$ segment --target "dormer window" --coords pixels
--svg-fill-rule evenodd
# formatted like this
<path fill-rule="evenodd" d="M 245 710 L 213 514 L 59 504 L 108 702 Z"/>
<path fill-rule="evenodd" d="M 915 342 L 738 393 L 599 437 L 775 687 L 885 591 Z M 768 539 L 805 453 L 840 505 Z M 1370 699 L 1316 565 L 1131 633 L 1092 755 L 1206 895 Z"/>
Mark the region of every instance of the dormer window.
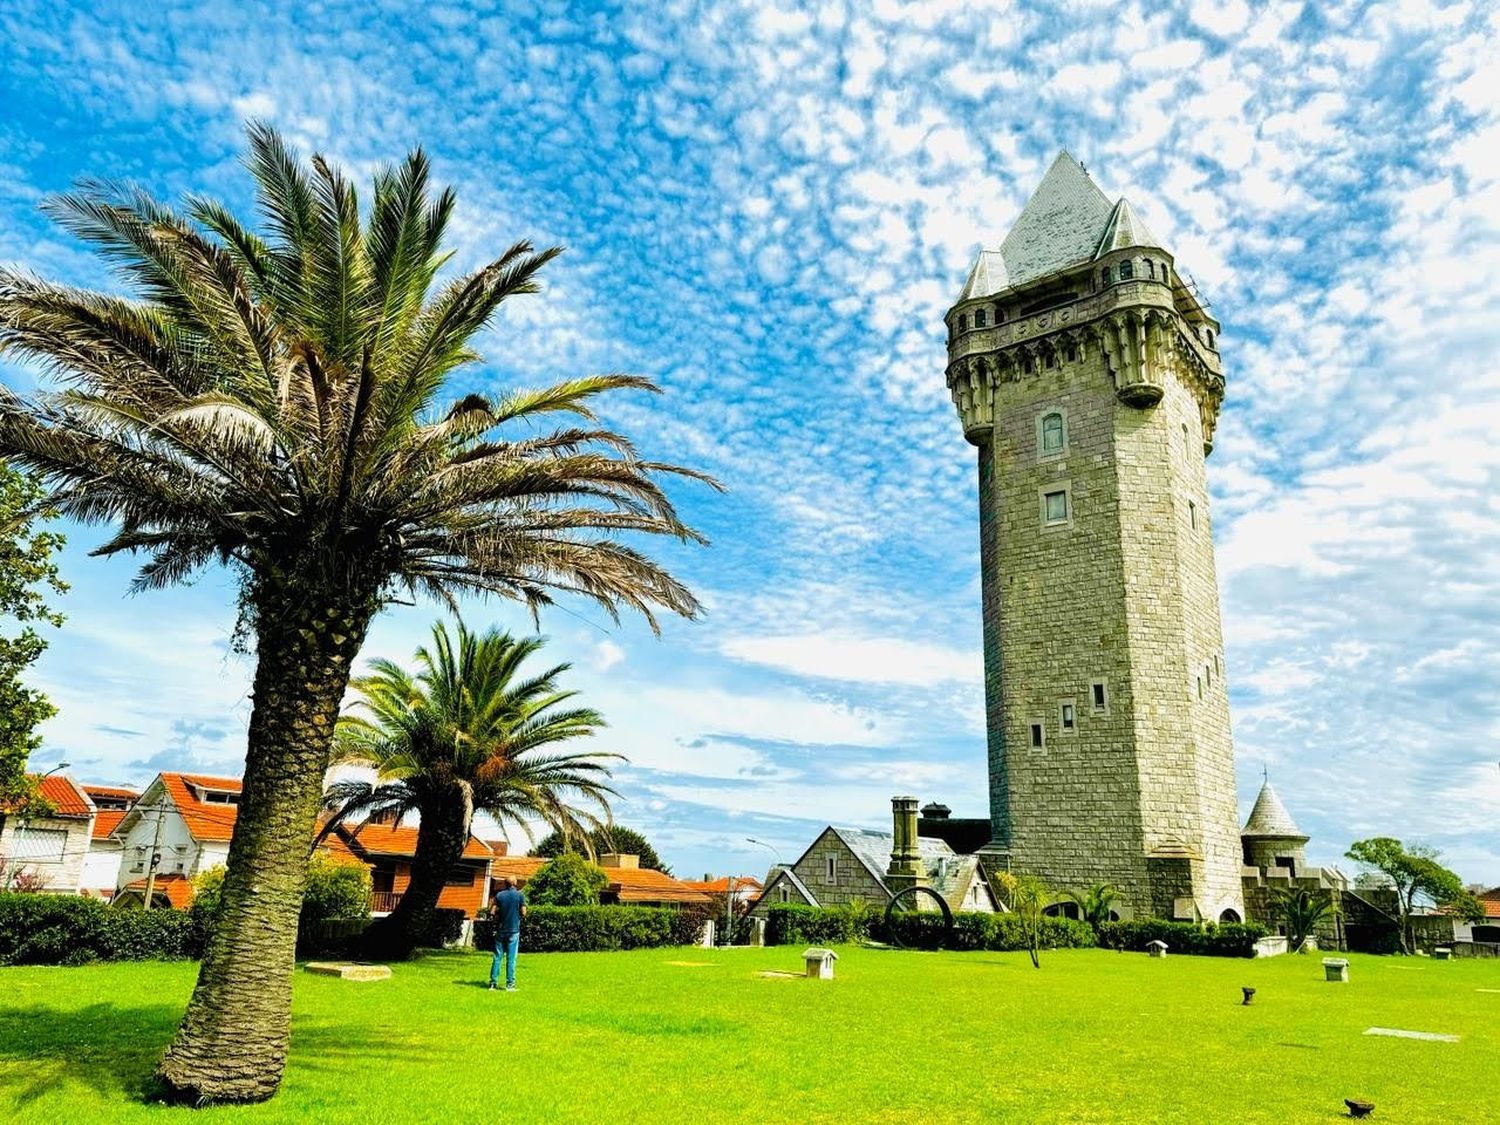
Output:
<path fill-rule="evenodd" d="M 1133 278 L 1133 262 L 1127 259 L 1121 262 L 1119 266 L 1119 278 L 1123 281 Z"/>
<path fill-rule="evenodd" d="M 986 313 L 985 309 L 981 307 L 976 309 L 974 315 L 974 328 L 981 328 L 986 326 Z"/>

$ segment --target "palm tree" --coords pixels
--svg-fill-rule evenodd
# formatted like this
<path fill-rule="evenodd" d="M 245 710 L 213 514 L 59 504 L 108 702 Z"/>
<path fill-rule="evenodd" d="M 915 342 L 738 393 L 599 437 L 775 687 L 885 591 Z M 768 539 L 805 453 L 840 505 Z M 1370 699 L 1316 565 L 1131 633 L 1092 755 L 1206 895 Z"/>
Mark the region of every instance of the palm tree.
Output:
<path fill-rule="evenodd" d="M 444 408 L 438 399 L 451 372 L 479 361 L 472 342 L 508 297 L 538 291 L 537 272 L 558 253 L 519 242 L 480 269 L 437 283 L 454 194 L 430 192 L 428 159 L 419 151 L 377 174 L 364 218 L 353 184 L 318 155 L 304 166 L 269 126 L 251 125 L 249 164 L 263 225 L 253 231 L 216 201 L 193 197 L 180 213 L 139 191 L 90 182 L 43 205 L 51 216 L 118 266 L 136 298 L 54 284 L 15 269 L 0 269 L 0 353 L 34 359 L 63 385 L 25 398 L 0 389 L 0 456 L 41 475 L 61 515 L 116 528 L 97 553 L 144 555 L 136 589 L 177 584 L 217 560 L 239 576 L 242 635 L 254 641 L 256 657 L 242 801 L 228 861 L 220 915 L 182 1025 L 158 1068 L 166 1096 L 200 1101 L 260 1101 L 276 1091 L 287 1052 L 293 951 L 307 856 L 341 699 L 371 619 L 391 595 L 412 590 L 448 601 L 465 592 L 521 599 L 535 614 L 557 590 L 584 595 L 615 616 L 621 607 L 694 616 L 699 603 L 669 572 L 617 537 L 635 531 L 696 540 L 661 489 L 662 476 L 688 471 L 638 458 L 624 436 L 590 424 L 590 400 L 610 390 L 655 388 L 643 378 L 615 375 L 576 378 L 544 389 L 465 395 Z M 582 419 L 549 431 L 544 425 L 557 413 Z"/>
<path fill-rule="evenodd" d="M 1072 891 L 1065 892 L 1067 898 L 1078 906 L 1080 919 L 1089 924 L 1097 935 L 1103 925 L 1111 920 L 1114 904 L 1118 901 L 1119 893 L 1115 885 L 1105 882 L 1095 882 L 1083 893 Z"/>
<path fill-rule="evenodd" d="M 337 760 L 374 767 L 376 782 L 336 782 L 324 796 L 324 807 L 333 813 L 321 834 L 360 814 L 386 814 L 398 820 L 413 810 L 421 816 L 411 881 L 393 912 L 365 933 L 366 953 L 382 958 L 407 958 L 427 932 L 448 873 L 460 859 L 477 809 L 529 832 L 527 821 L 537 817 L 566 836 L 583 835 L 609 815 L 608 753 L 547 753 L 560 742 L 591 736 L 606 723 L 597 711 L 582 708 L 560 709 L 576 693 L 558 689 L 557 678 L 571 667 L 565 663 L 523 678 L 522 665 L 545 644 L 541 637 L 518 640 L 496 630 L 476 635 L 459 622 L 456 641 L 441 622 L 434 626 L 432 646 L 416 650 L 416 676 L 387 660 L 374 660 L 371 674 L 352 681 L 360 696 L 340 722 L 335 744 Z"/>
<path fill-rule="evenodd" d="M 1314 891 L 1299 887 L 1273 888 L 1271 895 L 1273 908 L 1281 918 L 1286 928 L 1289 951 L 1304 953 L 1307 940 L 1315 934 L 1317 929 L 1336 915 L 1338 908 L 1332 893 L 1324 888 Z"/>

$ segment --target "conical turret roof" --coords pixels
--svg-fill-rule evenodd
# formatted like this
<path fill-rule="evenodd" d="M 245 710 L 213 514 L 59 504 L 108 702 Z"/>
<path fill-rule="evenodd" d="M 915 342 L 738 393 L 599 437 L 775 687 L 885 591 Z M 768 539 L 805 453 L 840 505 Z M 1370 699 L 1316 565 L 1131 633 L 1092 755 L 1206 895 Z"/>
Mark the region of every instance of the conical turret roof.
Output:
<path fill-rule="evenodd" d="M 1162 248 L 1162 244 L 1155 237 L 1136 213 L 1128 200 L 1122 197 L 1116 204 L 1109 217 L 1095 254 L 1096 259 L 1114 251 L 1137 247 Z"/>
<path fill-rule="evenodd" d="M 1245 837 L 1280 838 L 1305 840 L 1309 839 L 1298 827 L 1267 779 L 1264 783 L 1241 835 Z"/>
<path fill-rule="evenodd" d="M 1060 151 L 1001 245 L 1000 251 L 1010 286 L 1018 286 L 1052 273 L 1092 260 L 1112 210 L 1110 201 L 1071 154 Z"/>
<path fill-rule="evenodd" d="M 982 250 L 976 260 L 959 300 L 963 301 L 987 297 L 1008 287 L 1010 283 L 1002 256 L 998 251 Z"/>

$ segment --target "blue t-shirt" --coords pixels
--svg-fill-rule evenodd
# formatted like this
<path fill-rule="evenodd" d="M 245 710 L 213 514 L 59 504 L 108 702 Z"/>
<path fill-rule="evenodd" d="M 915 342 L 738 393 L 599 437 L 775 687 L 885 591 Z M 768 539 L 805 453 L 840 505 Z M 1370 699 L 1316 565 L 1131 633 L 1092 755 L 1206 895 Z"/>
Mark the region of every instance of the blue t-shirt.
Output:
<path fill-rule="evenodd" d="M 497 932 L 506 935 L 519 933 L 521 928 L 522 912 L 526 902 L 524 894 L 516 888 L 507 888 L 496 895 L 494 899 L 494 916 L 497 922 Z"/>

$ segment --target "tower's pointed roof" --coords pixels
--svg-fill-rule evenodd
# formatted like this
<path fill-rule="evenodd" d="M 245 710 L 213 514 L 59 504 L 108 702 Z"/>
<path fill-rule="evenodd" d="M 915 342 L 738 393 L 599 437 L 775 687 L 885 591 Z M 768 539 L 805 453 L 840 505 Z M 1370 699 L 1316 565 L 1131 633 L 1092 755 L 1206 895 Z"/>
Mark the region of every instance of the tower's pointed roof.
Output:
<path fill-rule="evenodd" d="M 1162 244 L 1157 240 L 1137 214 L 1127 199 L 1122 197 L 1115 205 L 1109 217 L 1094 256 L 1101 257 L 1113 251 L 1137 247 L 1162 248 Z"/>
<path fill-rule="evenodd" d="M 1307 836 L 1300 830 L 1267 779 L 1264 783 L 1241 835 L 1251 837 L 1282 838 L 1308 840 Z"/>
<path fill-rule="evenodd" d="M 1001 252 L 983 249 L 976 260 L 959 300 L 963 301 L 987 297 L 1008 287 L 1010 283 Z"/>
<path fill-rule="evenodd" d="M 1092 260 L 1112 211 L 1112 204 L 1071 153 L 1060 151 L 999 248 L 1010 286 L 1020 286 L 1034 279 Z"/>

